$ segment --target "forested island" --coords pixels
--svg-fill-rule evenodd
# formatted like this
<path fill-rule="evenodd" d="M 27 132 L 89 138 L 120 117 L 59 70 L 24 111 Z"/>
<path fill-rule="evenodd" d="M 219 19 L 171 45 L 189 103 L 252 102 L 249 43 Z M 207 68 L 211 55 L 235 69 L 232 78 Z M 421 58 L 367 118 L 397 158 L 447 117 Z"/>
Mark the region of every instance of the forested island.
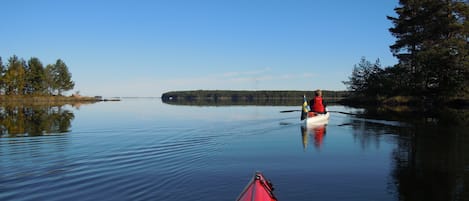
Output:
<path fill-rule="evenodd" d="M 75 84 L 66 64 L 61 59 L 57 59 L 56 63 L 44 66 L 38 58 L 33 57 L 28 60 L 22 59 L 13 54 L 4 65 L 1 56 L 0 59 L 0 103 L 7 104 L 38 104 L 46 102 L 62 103 L 69 102 L 94 102 L 98 100 L 93 97 L 84 97 L 79 95 L 79 91 L 71 96 L 64 96 L 63 93 L 73 89 Z"/>
<path fill-rule="evenodd" d="M 260 90 L 256 91 L 242 90 L 195 90 L 193 91 L 173 91 L 164 93 L 161 95 L 162 101 L 169 104 L 188 105 L 280 105 L 301 105 L 303 102 L 303 97 L 304 95 L 309 99 L 314 97 L 314 91 L 288 91 Z M 323 93 L 324 100 L 328 103 L 337 103 L 350 95 L 347 91 L 335 91 L 325 90 Z"/>

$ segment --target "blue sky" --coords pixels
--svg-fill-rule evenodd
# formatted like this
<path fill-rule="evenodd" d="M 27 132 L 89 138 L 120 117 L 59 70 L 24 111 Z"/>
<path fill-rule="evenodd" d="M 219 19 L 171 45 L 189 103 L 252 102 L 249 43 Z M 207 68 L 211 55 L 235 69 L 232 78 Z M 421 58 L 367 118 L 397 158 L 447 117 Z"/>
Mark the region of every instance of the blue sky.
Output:
<path fill-rule="evenodd" d="M 124 96 L 160 96 L 164 91 L 208 89 L 251 90 L 312 90 L 316 89 L 341 90 L 346 89 L 342 83 L 351 73 L 353 67 L 363 55 L 372 62 L 379 58 L 383 66 L 393 65 L 397 62 L 388 48 L 396 39 L 387 31 L 392 25 L 386 15 L 396 16 L 393 9 L 398 5 L 398 0 L 341 0 L 337 1 L 319 0 L 152 0 L 69 0 L 16 0 L 1 2 L 0 54 L 4 62 L 14 54 L 25 59 L 37 56 L 45 65 L 53 63 L 60 58 L 66 63 L 76 84 L 71 92 L 80 91 L 81 95 Z"/>

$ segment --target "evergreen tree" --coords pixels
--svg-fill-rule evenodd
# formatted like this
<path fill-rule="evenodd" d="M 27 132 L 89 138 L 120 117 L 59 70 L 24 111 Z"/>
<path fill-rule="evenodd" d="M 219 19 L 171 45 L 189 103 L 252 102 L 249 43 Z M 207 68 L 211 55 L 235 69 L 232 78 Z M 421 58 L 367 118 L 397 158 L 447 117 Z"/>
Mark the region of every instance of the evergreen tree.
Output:
<path fill-rule="evenodd" d="M 71 74 L 68 69 L 66 65 L 62 60 L 58 59 L 54 65 L 48 65 L 46 68 L 47 79 L 49 84 L 49 87 L 53 93 L 57 92 L 58 95 L 62 95 L 62 92 L 67 91 L 73 89 L 74 85 L 74 83 L 71 79 Z"/>
<path fill-rule="evenodd" d="M 347 85 L 348 90 L 353 91 L 360 95 L 379 95 L 382 93 L 383 85 L 382 81 L 383 71 L 379 59 L 377 59 L 375 63 L 368 62 L 365 57 L 362 57 L 360 61 L 356 66 L 355 64 L 351 75 L 348 81 L 343 81 L 344 84 Z"/>
<path fill-rule="evenodd" d="M 409 86 L 411 94 L 434 95 L 443 96 L 459 92 L 468 93 L 469 51 L 469 46 L 468 42 L 469 34 L 469 26 L 467 19 L 469 16 L 469 7 L 467 1 L 455 0 L 399 0 L 399 6 L 395 10 L 399 17 L 387 17 L 395 26 L 389 29 L 392 34 L 397 38 L 396 42 L 390 47 L 392 52 L 399 60 L 398 68 L 406 75 L 402 77 L 411 84 Z"/>
<path fill-rule="evenodd" d="M 24 67 L 25 62 L 21 60 L 15 55 L 13 55 L 13 56 L 9 58 L 7 69 L 4 77 L 5 87 L 5 94 L 10 95 L 21 95 L 24 93 L 25 83 L 25 65 Z"/>
<path fill-rule="evenodd" d="M 45 78 L 45 71 L 43 65 L 38 58 L 33 57 L 28 61 L 27 80 L 27 94 L 34 94 L 38 95 L 41 94 L 45 94 L 46 83 Z"/>

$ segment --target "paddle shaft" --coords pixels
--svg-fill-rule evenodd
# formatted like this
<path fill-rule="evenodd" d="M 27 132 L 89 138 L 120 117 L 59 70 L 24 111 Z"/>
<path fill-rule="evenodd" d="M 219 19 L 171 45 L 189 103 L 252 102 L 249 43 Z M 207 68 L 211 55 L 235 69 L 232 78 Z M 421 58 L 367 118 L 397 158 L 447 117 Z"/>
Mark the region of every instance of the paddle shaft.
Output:
<path fill-rule="evenodd" d="M 347 112 L 336 111 L 328 111 L 326 112 L 339 113 L 349 115 L 354 115 L 356 116 L 360 114 L 349 113 Z M 280 113 L 285 113 L 296 112 L 300 112 L 303 110 L 283 110 L 285 111 L 280 111 Z"/>

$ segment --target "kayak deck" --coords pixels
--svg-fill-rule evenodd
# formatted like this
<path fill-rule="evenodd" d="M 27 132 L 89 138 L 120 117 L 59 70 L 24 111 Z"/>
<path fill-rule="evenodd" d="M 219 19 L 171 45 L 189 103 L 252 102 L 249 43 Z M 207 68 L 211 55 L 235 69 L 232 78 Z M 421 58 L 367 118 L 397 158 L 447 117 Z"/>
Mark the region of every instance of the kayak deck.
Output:
<path fill-rule="evenodd" d="M 270 181 L 266 180 L 266 179 L 261 172 L 256 172 L 253 177 L 244 189 L 236 200 L 239 201 L 277 201 L 273 193 L 273 187 Z"/>

